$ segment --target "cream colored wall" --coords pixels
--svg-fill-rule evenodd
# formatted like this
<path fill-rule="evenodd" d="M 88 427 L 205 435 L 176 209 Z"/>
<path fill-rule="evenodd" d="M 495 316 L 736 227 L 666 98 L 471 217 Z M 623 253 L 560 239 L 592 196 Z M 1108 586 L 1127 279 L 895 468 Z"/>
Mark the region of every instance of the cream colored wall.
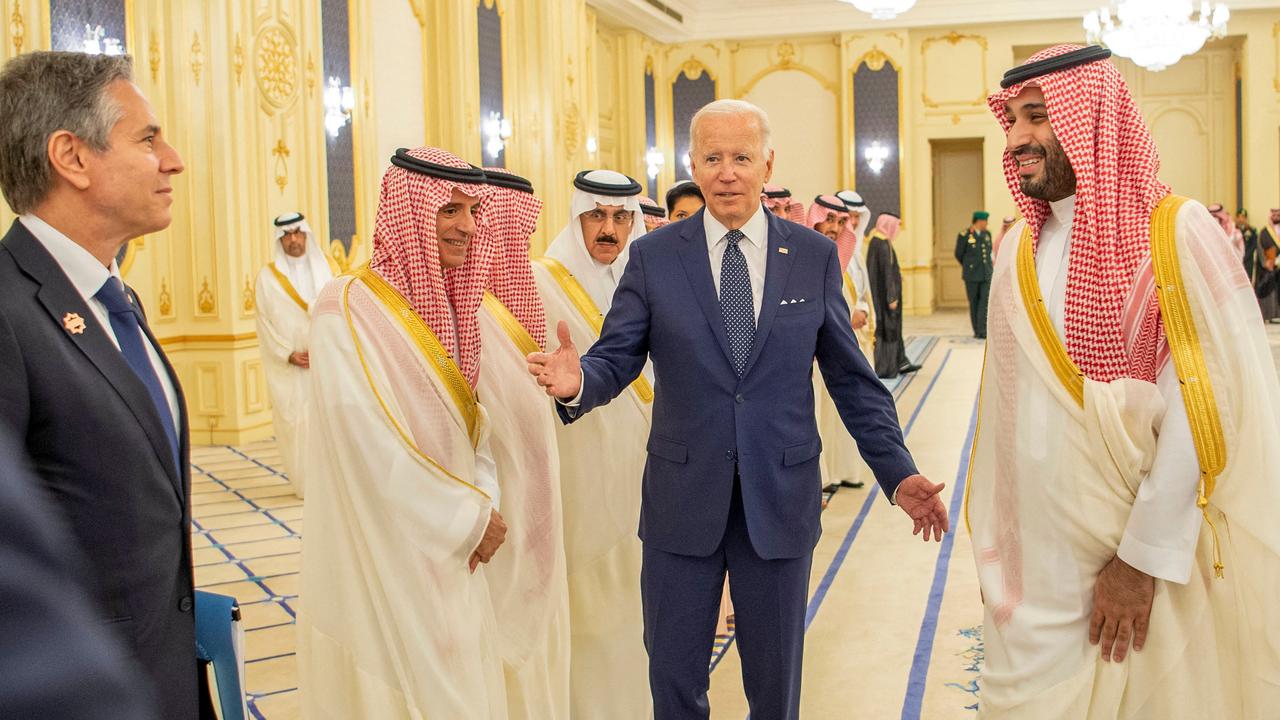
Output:
<path fill-rule="evenodd" d="M 838 189 L 842 155 L 838 144 L 834 142 L 839 118 L 836 93 L 832 91 L 831 85 L 799 70 L 784 70 L 771 73 L 761 78 L 743 98 L 764 109 L 769 115 L 773 136 L 772 143 L 775 151 L 774 180 L 788 187 L 795 197 L 809 205 L 815 195 L 831 193 Z"/>

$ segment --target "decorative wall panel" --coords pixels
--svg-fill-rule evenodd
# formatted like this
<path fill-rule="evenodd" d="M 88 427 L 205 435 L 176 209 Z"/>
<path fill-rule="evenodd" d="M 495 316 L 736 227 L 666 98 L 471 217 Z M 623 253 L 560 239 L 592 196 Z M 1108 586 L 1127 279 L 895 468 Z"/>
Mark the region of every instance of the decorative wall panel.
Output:
<path fill-rule="evenodd" d="M 506 167 L 506 150 L 499 150 L 494 156 L 485 146 L 488 139 L 484 133 L 485 121 L 495 114 L 505 117 L 503 96 L 502 17 L 496 4 L 491 2 L 477 2 L 477 39 L 479 63 L 479 72 L 481 148 L 485 166 Z"/>
<path fill-rule="evenodd" d="M 672 86 L 673 126 L 675 168 L 675 181 L 692 178 L 685 164 L 684 159 L 690 148 L 689 124 L 694 114 L 705 105 L 716 100 L 716 81 L 698 64 L 694 63 L 691 67 L 686 67 L 677 77 Z"/>
<path fill-rule="evenodd" d="M 326 133 L 326 154 L 329 242 L 339 241 L 346 252 L 350 252 L 353 238 L 356 233 L 356 200 L 353 131 L 352 122 L 347 122 L 338 131 L 336 136 Z M 349 8 L 349 0 L 322 0 L 321 10 L 322 18 L 323 76 L 326 89 L 334 78 L 340 87 L 351 87 Z"/>
<path fill-rule="evenodd" d="M 881 54 L 863 60 L 856 68 L 853 79 L 854 146 L 856 170 L 856 189 L 862 195 L 873 215 L 884 212 L 901 215 L 901 180 L 900 173 L 901 137 L 899 82 L 899 70 Z M 883 151 L 883 166 L 877 171 L 869 164 L 866 152 L 874 147 Z"/>
<path fill-rule="evenodd" d="M 656 106 L 656 79 L 651 69 L 645 73 L 644 80 L 645 126 L 645 150 L 656 147 L 658 143 L 657 136 Z M 657 199 L 657 177 L 650 177 L 646 174 L 648 195 Z"/>

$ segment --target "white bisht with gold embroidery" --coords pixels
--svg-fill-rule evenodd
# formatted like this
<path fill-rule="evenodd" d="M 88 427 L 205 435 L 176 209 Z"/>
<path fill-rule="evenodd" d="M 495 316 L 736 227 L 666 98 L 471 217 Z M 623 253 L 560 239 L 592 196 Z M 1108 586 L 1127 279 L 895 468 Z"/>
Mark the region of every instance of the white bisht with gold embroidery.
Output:
<path fill-rule="evenodd" d="M 549 411 L 550 400 L 528 374 L 525 356 L 542 349 L 496 296 L 486 293 L 478 315 L 483 348 L 477 392 L 490 420 L 490 441 L 508 529 L 506 540 L 486 569 L 498 625 L 499 647 L 504 666 L 510 719 L 569 718 L 570 621 L 565 562 L 559 456 L 556 446 L 555 416 Z"/>
<path fill-rule="evenodd" d="M 980 717 L 1033 719 L 1258 718 L 1272 716 L 1280 706 L 1280 526 L 1273 517 L 1280 501 L 1280 389 L 1251 288 L 1227 245 L 1202 206 L 1171 197 L 1162 202 L 1152 219 L 1152 255 L 1162 314 L 1201 470 L 1200 502 L 1204 513 L 1190 583 L 1180 584 L 1157 579 L 1146 647 L 1118 663 L 1103 662 L 1088 637 L 1094 585 L 1100 570 L 1115 556 L 1140 487 L 1150 471 L 1166 403 L 1154 384 L 1127 378 L 1104 384 L 1087 379 L 1076 369 L 1057 336 L 1040 297 L 1029 234 L 1019 224 L 1008 237 L 1022 240 L 998 254 L 991 301 L 990 335 L 965 509 L 986 608 Z"/>
<path fill-rule="evenodd" d="M 638 536 L 642 478 L 651 419 L 652 387 L 643 375 L 619 397 L 567 427 L 557 423 L 556 435 L 560 455 L 572 637 L 571 671 L 572 717 L 576 720 L 647 720 L 652 714 L 648 682 L 648 661 L 643 642 L 640 590 L 641 545 Z M 604 318 L 584 289 L 560 262 L 545 257 L 533 262 L 533 270 L 546 311 L 550 339 L 555 337 L 558 321 L 567 321 L 574 343 L 583 351 L 597 340 Z"/>
<path fill-rule="evenodd" d="M 487 419 L 465 379 L 433 334 L 389 284 L 368 269 L 330 284 L 317 300 L 311 334 L 313 390 L 323 390 L 327 401 L 317 406 L 307 428 L 309 488 L 302 560 L 302 607 L 298 618 L 299 684 L 303 719 L 506 719 L 507 709 L 497 632 L 484 565 L 472 575 L 467 562 L 489 523 L 492 504 L 489 493 L 477 486 L 476 448 L 487 441 Z"/>

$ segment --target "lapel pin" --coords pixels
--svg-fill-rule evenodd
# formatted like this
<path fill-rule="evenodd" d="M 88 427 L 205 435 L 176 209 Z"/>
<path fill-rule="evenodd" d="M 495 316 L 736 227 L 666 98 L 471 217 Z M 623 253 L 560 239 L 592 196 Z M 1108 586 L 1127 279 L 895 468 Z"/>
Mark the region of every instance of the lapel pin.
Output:
<path fill-rule="evenodd" d="M 79 314 L 72 312 L 68 312 L 64 316 L 62 321 L 65 329 L 70 333 L 74 335 L 83 334 L 86 326 L 85 322 Z"/>
<path fill-rule="evenodd" d="M 779 247 L 778 250 L 779 253 L 784 255 L 789 253 L 789 248 L 785 247 Z"/>

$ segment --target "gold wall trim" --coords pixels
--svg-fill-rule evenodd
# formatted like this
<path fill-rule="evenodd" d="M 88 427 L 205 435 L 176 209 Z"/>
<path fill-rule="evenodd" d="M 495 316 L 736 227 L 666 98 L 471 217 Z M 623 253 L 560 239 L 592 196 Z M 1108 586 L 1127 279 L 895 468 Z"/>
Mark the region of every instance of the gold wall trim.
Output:
<path fill-rule="evenodd" d="M 810 66 L 794 61 L 794 48 L 790 54 L 785 54 L 779 49 L 780 58 L 778 62 L 757 72 L 745 83 L 739 87 L 736 94 L 739 98 L 746 95 L 765 77 L 779 71 L 795 70 L 808 74 L 820 83 L 825 89 L 834 94 L 838 94 L 839 88 L 827 75 Z M 790 43 L 782 43 L 786 47 L 792 47 Z"/>
<path fill-rule="evenodd" d="M 978 107 L 985 108 L 987 97 L 990 93 L 987 83 L 988 59 L 988 41 L 984 36 L 969 34 L 961 34 L 953 31 L 945 35 L 929 37 L 923 40 L 920 47 L 922 102 L 927 108 L 936 109 L 944 107 Z M 981 51 L 981 80 L 983 88 L 980 95 L 976 99 L 967 101 L 939 101 L 931 98 L 923 88 L 925 81 L 929 76 L 928 72 L 927 53 L 928 49 L 935 44 L 946 42 L 954 46 L 966 41 L 978 44 Z"/>
<path fill-rule="evenodd" d="M 195 84 L 198 86 L 200 82 L 203 65 L 203 52 L 198 32 L 193 32 L 193 41 L 190 50 L 191 59 L 190 62 Z"/>
<path fill-rule="evenodd" d="M 249 332 L 238 334 L 195 334 L 164 337 L 158 338 L 158 342 L 163 346 L 186 344 L 220 344 L 239 343 L 257 339 L 257 332 Z"/>
<path fill-rule="evenodd" d="M 676 72 L 672 74 L 668 85 L 673 85 L 679 78 L 682 74 L 690 80 L 698 80 L 705 72 L 719 87 L 719 81 L 717 75 L 710 68 L 710 67 L 691 54 L 688 59 L 680 65 Z"/>
<path fill-rule="evenodd" d="M 153 28 L 150 33 L 150 37 L 148 53 L 148 60 L 153 83 L 158 83 L 158 79 L 162 60 L 160 42 L 158 34 Z"/>
<path fill-rule="evenodd" d="M 1276 92 L 1280 92 L 1280 21 L 1276 21 L 1273 25 L 1272 33 L 1273 37 L 1273 56 L 1275 60 L 1275 70 L 1273 78 L 1273 87 Z"/>
<path fill-rule="evenodd" d="M 24 17 L 21 11 L 20 5 L 15 3 L 10 19 L 9 26 L 14 55 L 21 54 L 25 43 L 26 31 L 26 26 Z"/>

